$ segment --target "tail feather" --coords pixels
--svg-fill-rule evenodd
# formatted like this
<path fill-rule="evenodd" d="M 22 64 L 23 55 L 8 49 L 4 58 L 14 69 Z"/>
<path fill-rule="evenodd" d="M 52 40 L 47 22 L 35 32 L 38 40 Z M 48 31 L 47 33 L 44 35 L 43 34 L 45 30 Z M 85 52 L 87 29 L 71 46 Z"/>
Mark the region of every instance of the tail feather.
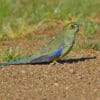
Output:
<path fill-rule="evenodd" d="M 35 57 L 37 58 L 31 57 L 29 57 L 18 60 L 6 63 L 2 63 L 1 62 L 0 67 L 9 66 L 7 65 L 12 65 L 25 64 L 23 63 L 30 64 L 34 64 L 47 63 L 51 62 L 54 58 L 54 56 L 50 56 L 46 55 L 45 56 Z"/>
<path fill-rule="evenodd" d="M 25 58 L 18 60 L 5 63 L 2 63 L 1 62 L 0 67 L 5 66 L 11 65 L 15 65 L 23 63 L 27 63 L 31 61 L 33 58 L 34 57 L 28 57 L 26 58 Z"/>

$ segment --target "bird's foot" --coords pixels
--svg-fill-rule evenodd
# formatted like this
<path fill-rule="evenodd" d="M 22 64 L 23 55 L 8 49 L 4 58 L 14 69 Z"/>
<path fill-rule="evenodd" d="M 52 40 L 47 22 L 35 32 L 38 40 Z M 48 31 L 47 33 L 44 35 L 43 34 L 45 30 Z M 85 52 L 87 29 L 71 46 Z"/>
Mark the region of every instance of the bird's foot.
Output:
<path fill-rule="evenodd" d="M 54 62 L 50 63 L 50 66 L 54 65 L 58 65 L 60 64 L 56 61 L 52 61 Z"/>

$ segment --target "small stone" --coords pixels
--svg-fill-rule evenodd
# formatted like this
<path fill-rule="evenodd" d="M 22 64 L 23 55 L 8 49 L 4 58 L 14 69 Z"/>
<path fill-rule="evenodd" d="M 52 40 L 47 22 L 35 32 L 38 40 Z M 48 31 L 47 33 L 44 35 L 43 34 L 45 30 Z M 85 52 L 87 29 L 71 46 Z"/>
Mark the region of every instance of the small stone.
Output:
<path fill-rule="evenodd" d="M 71 74 L 74 74 L 75 73 L 74 69 L 71 69 L 69 70 Z"/>
<path fill-rule="evenodd" d="M 54 83 L 54 86 L 58 86 L 59 84 L 58 83 Z"/>
<path fill-rule="evenodd" d="M 80 75 L 79 74 L 78 79 L 82 79 L 82 76 Z"/>
<path fill-rule="evenodd" d="M 67 86 L 65 89 L 68 90 L 70 87 Z"/>

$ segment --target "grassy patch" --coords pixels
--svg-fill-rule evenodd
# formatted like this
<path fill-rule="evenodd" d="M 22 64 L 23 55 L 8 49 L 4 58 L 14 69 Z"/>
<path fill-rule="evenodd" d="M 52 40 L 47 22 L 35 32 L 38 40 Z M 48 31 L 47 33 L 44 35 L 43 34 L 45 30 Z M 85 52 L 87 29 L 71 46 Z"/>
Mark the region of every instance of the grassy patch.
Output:
<path fill-rule="evenodd" d="M 87 0 L 89 1 L 83 0 L 77 0 L 77 2 L 74 1 L 76 0 L 37 0 L 15 0 L 17 1 L 11 0 L 0 0 L 0 34 L 4 34 L 2 35 L 0 35 L 0 38 L 1 40 L 6 37 L 13 38 L 20 38 L 26 36 L 34 30 L 34 26 L 37 26 L 38 24 L 39 23 L 46 19 L 48 19 L 52 22 L 53 19 L 58 20 L 60 19 L 65 20 L 69 18 L 70 17 L 75 16 L 78 20 L 80 24 L 83 17 L 84 19 L 88 16 L 94 16 L 100 12 L 99 5 L 100 5 L 100 1 L 98 0 L 92 1 L 94 0 Z M 94 26 L 93 25 L 88 23 L 88 24 L 85 25 L 86 31 L 87 29 L 86 33 L 89 32 L 89 37 L 95 30 Z"/>
<path fill-rule="evenodd" d="M 76 49 L 91 49 L 98 50 L 99 52 L 100 48 L 100 44 L 94 43 L 81 43 L 83 44 L 78 44 L 76 47 Z"/>
<path fill-rule="evenodd" d="M 95 35 L 98 28 L 98 25 L 95 23 L 87 21 L 84 21 L 83 24 L 84 33 L 87 38 L 93 38 Z"/>
<path fill-rule="evenodd" d="M 2 54 L 0 51 L 0 62 L 3 62 L 14 61 L 24 57 L 27 56 L 27 53 L 23 52 L 24 51 L 19 48 L 17 46 L 16 49 L 10 48 L 3 51 Z"/>

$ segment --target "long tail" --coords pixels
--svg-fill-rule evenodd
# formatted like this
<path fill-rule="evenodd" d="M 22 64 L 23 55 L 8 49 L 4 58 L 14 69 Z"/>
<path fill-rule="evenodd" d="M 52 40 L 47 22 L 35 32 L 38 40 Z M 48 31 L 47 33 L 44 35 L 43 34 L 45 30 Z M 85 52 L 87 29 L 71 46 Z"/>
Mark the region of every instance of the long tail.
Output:
<path fill-rule="evenodd" d="M 28 57 L 26 58 L 25 58 L 18 60 L 10 62 L 5 63 L 1 63 L 0 66 L 1 67 L 7 66 L 10 65 L 17 65 L 18 64 L 30 62 L 33 58 L 34 57 Z"/>
<path fill-rule="evenodd" d="M 0 64 L 0 67 L 2 67 L 10 65 L 14 65 L 26 63 L 27 64 L 36 64 L 47 63 L 51 62 L 54 58 L 53 56 L 44 55 L 46 56 L 35 57 L 37 58 L 33 57 L 29 57 L 18 60 L 6 63 L 4 63 Z"/>

